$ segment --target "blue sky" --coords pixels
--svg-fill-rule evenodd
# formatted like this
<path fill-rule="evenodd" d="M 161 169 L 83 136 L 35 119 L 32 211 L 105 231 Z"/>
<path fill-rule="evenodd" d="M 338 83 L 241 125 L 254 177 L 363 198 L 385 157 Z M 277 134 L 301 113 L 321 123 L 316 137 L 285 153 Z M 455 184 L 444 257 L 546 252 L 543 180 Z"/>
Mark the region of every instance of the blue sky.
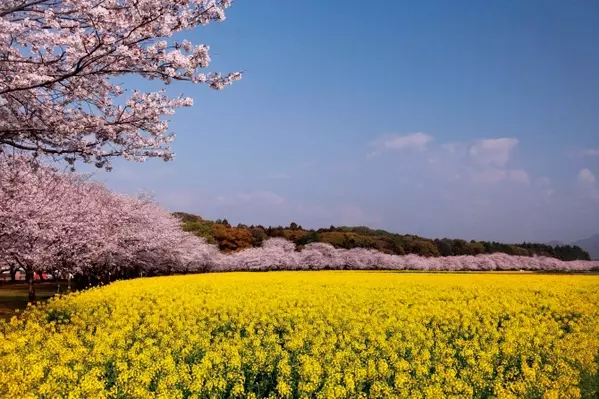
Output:
<path fill-rule="evenodd" d="M 195 98 L 194 108 L 180 110 L 171 117 L 170 129 L 176 133 L 173 162 L 154 160 L 141 164 L 117 162 L 113 173 L 98 172 L 96 177 L 120 192 L 151 190 L 168 209 L 192 212 L 211 219 L 226 217 L 232 223 L 288 225 L 292 220 L 308 228 L 335 225 L 363 225 L 431 237 L 455 237 L 507 241 L 575 240 L 599 232 L 599 5 L 595 0 L 478 2 L 472 1 L 353 2 L 237 0 L 228 12 L 226 21 L 185 33 L 184 38 L 211 46 L 211 71 L 246 71 L 243 80 L 219 93 L 199 85 L 175 84 L 167 88 L 172 96 L 183 93 Z M 154 90 L 156 86 L 143 82 L 143 90 Z"/>

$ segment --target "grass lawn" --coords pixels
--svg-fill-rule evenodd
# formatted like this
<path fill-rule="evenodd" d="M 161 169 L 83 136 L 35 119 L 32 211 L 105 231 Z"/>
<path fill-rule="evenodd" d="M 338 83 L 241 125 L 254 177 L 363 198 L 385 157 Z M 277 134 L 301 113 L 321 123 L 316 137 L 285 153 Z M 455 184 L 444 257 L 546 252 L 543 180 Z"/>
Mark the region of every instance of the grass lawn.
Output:
<path fill-rule="evenodd" d="M 19 281 L 15 282 L 6 282 L 0 283 L 0 319 L 9 319 L 15 314 L 15 310 L 18 309 L 22 310 L 26 308 L 28 301 L 28 284 L 23 281 Z M 35 286 L 37 301 L 43 301 L 51 297 L 56 294 L 57 288 L 55 281 L 46 281 L 42 282 L 36 281 Z M 61 282 L 61 291 L 65 291 L 66 287 L 65 282 Z"/>

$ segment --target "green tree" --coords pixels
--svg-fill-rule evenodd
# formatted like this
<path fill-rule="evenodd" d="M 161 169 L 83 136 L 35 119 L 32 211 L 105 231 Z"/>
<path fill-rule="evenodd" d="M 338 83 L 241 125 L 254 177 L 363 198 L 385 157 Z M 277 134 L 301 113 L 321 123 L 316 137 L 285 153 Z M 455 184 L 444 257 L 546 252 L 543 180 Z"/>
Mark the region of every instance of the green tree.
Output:
<path fill-rule="evenodd" d="M 454 255 L 450 241 L 445 239 L 441 240 L 436 239 L 438 240 L 435 240 L 435 244 L 441 256 L 452 256 Z"/>
<path fill-rule="evenodd" d="M 430 257 L 436 257 L 441 256 L 437 247 L 432 241 L 416 239 L 409 242 L 408 245 L 408 252 L 410 253 L 417 254 L 421 256 Z"/>

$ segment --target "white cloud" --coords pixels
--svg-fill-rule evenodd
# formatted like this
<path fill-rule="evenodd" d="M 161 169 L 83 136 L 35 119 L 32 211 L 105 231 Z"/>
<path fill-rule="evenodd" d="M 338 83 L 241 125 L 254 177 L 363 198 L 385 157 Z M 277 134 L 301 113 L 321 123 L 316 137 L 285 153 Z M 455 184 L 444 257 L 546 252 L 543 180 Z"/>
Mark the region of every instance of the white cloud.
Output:
<path fill-rule="evenodd" d="M 494 138 L 492 139 L 480 139 L 469 145 L 457 142 L 448 143 L 438 146 L 446 156 L 440 155 L 442 159 L 443 171 L 448 179 L 456 174 L 463 174 L 467 181 L 474 184 L 493 184 L 508 181 L 525 185 L 530 184 L 531 177 L 524 169 L 509 169 L 507 165 L 514 149 L 520 142 L 514 138 Z"/>
<path fill-rule="evenodd" d="M 544 176 L 535 180 L 534 185 L 535 185 L 537 189 L 539 189 L 541 193 L 547 197 L 551 197 L 555 194 L 555 190 L 552 188 L 551 181 L 548 177 Z"/>
<path fill-rule="evenodd" d="M 469 170 L 470 182 L 477 184 L 493 184 L 505 181 L 528 185 L 530 182 L 530 176 L 526 171 L 519 169 L 508 170 L 503 168 L 495 167 L 488 167 L 486 168 L 473 168 Z"/>
<path fill-rule="evenodd" d="M 588 156 L 599 156 L 599 148 L 589 148 L 591 149 L 587 149 L 583 150 L 583 155 Z"/>
<path fill-rule="evenodd" d="M 518 183 L 529 184 L 530 182 L 530 178 L 527 172 L 523 170 L 517 169 L 515 170 L 509 170 L 508 173 L 508 177 L 510 181 Z"/>
<path fill-rule="evenodd" d="M 493 169 L 477 170 L 472 173 L 471 178 L 472 182 L 479 184 L 480 183 L 497 183 L 503 180 L 507 177 L 507 172 L 502 169 L 497 169 L 495 168 Z"/>
<path fill-rule="evenodd" d="M 578 181 L 584 184 L 589 184 L 593 185 L 597 184 L 597 181 L 595 175 L 588 169 L 583 169 L 579 172 L 578 177 Z"/>
<path fill-rule="evenodd" d="M 454 154 L 456 153 L 463 148 L 463 144 L 461 143 L 454 142 L 452 143 L 448 143 L 441 145 L 441 148 L 450 153 L 450 154 Z"/>
<path fill-rule="evenodd" d="M 424 150 L 433 139 L 433 137 L 424 133 L 419 132 L 405 135 L 391 134 L 381 136 L 369 144 L 373 149 L 368 155 L 371 157 L 386 151 L 417 150 Z"/>
<path fill-rule="evenodd" d="M 478 142 L 470 147 L 469 152 L 470 157 L 478 163 L 485 165 L 501 166 L 505 166 L 510 159 L 512 150 L 516 147 L 519 142 L 516 138 L 497 138 L 495 139 L 485 139 Z"/>
<path fill-rule="evenodd" d="M 428 160 L 428 165 L 442 165 L 434 171 L 441 173 L 449 181 L 457 181 L 460 176 L 464 177 L 464 182 L 469 182 L 475 184 L 493 184 L 507 181 L 524 185 L 530 185 L 531 179 L 528 172 L 522 169 L 511 169 L 507 167 L 513 150 L 520 142 L 514 138 L 495 138 L 493 139 L 479 139 L 469 144 L 457 142 L 452 142 L 439 145 Z"/>
<path fill-rule="evenodd" d="M 597 180 L 594 174 L 588 169 L 583 169 L 578 173 L 577 180 L 582 189 L 586 192 L 587 195 L 593 199 L 599 200 L 599 187 L 597 183 Z"/>
<path fill-rule="evenodd" d="M 548 177 L 544 176 L 535 180 L 535 185 L 540 188 L 545 188 L 550 187 L 551 183 L 551 181 Z"/>

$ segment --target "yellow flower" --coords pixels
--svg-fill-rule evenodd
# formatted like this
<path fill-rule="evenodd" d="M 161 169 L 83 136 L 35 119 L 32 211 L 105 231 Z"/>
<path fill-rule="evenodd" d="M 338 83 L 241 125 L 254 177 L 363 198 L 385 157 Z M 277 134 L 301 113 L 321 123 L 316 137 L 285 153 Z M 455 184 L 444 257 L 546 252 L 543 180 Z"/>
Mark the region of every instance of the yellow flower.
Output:
<path fill-rule="evenodd" d="M 525 397 L 562 398 L 595 397 L 597 393 L 599 345 L 599 276 L 555 276 L 516 273 L 452 274 L 346 272 L 321 272 L 231 273 L 152 278 L 124 281 L 51 300 L 42 306 L 29 307 L 24 313 L 0 324 L 0 398 L 62 397 L 67 398 L 167 398 L 200 397 L 275 398 L 455 398 L 474 397 L 518 398 Z"/>

